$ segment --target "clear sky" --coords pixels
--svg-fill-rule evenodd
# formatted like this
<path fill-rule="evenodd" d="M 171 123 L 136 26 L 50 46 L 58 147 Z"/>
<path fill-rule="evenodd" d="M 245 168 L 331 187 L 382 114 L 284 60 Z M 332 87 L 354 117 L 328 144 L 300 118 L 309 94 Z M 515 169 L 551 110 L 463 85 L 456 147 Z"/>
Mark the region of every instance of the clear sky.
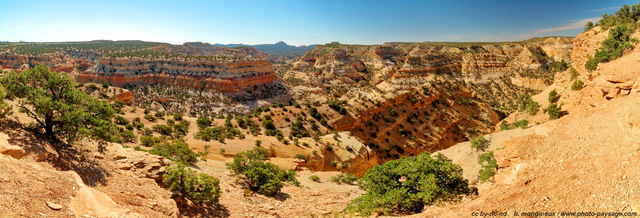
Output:
<path fill-rule="evenodd" d="M 84 41 L 101 39 L 120 40 L 142 40 L 180 44 L 190 41 L 199 41 L 213 43 L 236 43 L 253 44 L 272 43 L 283 41 L 293 45 L 322 44 L 334 41 L 351 44 L 376 44 L 395 41 L 516 41 L 538 36 L 574 36 L 581 32 L 586 21 L 595 21 L 605 13 L 613 13 L 624 4 L 633 5 L 636 1 L 612 0 L 398 0 L 185 0 L 180 1 L 144 0 L 110 0 L 106 1 L 92 0 L 0 0 L 0 41 Z"/>

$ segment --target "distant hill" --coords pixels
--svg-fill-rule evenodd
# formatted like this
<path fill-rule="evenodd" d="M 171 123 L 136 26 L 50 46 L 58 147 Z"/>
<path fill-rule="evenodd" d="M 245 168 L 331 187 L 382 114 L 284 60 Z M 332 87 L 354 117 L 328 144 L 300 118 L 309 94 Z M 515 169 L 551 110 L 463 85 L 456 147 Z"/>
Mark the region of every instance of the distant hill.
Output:
<path fill-rule="evenodd" d="M 235 47 L 252 47 L 258 50 L 272 55 L 278 57 L 285 59 L 294 59 L 303 55 L 309 51 L 317 46 L 316 44 L 312 45 L 300 46 L 292 46 L 285 43 L 285 42 L 280 41 L 274 44 L 260 44 L 256 45 L 236 44 L 213 44 L 213 46 L 226 47 L 234 48 Z"/>

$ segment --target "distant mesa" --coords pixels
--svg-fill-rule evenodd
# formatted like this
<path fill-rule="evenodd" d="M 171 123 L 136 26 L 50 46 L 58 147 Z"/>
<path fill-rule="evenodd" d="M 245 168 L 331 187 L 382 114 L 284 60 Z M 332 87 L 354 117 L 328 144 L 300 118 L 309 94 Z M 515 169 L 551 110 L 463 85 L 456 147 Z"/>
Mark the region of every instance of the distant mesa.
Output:
<path fill-rule="evenodd" d="M 256 49 L 260 51 L 274 56 L 282 60 L 289 60 L 296 59 L 300 57 L 317 46 L 317 44 L 310 45 L 294 46 L 289 45 L 283 41 L 279 41 L 274 44 L 258 44 L 254 45 L 240 44 L 213 44 L 213 46 L 234 48 L 243 47 L 251 47 Z"/>

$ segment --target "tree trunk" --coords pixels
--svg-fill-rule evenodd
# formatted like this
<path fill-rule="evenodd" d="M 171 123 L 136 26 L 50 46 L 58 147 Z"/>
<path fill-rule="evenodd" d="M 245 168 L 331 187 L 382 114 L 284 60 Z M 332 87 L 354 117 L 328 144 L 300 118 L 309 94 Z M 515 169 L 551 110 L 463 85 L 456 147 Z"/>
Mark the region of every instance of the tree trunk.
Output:
<path fill-rule="evenodd" d="M 45 127 L 44 125 L 45 131 L 45 135 L 48 136 L 52 136 L 54 135 L 53 130 L 53 118 L 54 117 L 45 115 Z"/>

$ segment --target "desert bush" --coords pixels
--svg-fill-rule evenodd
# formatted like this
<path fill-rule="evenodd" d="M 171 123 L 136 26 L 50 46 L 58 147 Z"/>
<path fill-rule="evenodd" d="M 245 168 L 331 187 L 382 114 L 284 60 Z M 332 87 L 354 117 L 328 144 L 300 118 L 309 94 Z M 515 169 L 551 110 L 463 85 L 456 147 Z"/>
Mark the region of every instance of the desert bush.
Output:
<path fill-rule="evenodd" d="M 232 163 L 228 163 L 227 166 L 235 175 L 243 175 L 245 178 L 244 182 L 251 190 L 259 192 L 268 196 L 279 194 L 284 182 L 288 182 L 295 185 L 299 185 L 299 181 L 295 178 L 296 174 L 294 170 L 284 170 L 273 164 L 264 161 L 267 157 L 268 151 L 261 147 L 254 147 L 254 149 L 237 154 Z"/>
<path fill-rule="evenodd" d="M 481 181 L 486 181 L 488 180 L 495 175 L 496 171 L 498 167 L 496 159 L 495 159 L 493 151 L 482 154 L 478 156 L 478 164 L 480 164 L 482 168 L 479 172 L 479 177 Z"/>
<path fill-rule="evenodd" d="M 178 164 L 177 166 L 171 167 L 167 167 L 167 172 L 163 177 L 163 183 L 173 194 L 173 198 L 181 198 L 190 200 L 196 204 L 212 205 L 218 203 L 221 192 L 219 185 L 219 179 L 204 173 L 197 175 L 195 171 L 190 169 L 186 169 L 184 165 Z"/>
<path fill-rule="evenodd" d="M 520 128 L 525 129 L 528 125 L 529 121 L 527 120 L 520 120 L 510 124 L 506 123 L 506 121 L 502 121 L 500 124 L 500 129 L 503 130 L 509 130 L 514 129 L 519 127 Z"/>
<path fill-rule="evenodd" d="M 129 130 L 124 130 L 119 133 L 118 136 L 122 141 L 130 143 L 136 143 L 137 141 L 137 136 L 133 131 Z"/>
<path fill-rule="evenodd" d="M 358 186 L 367 192 L 364 196 L 359 197 L 350 202 L 346 210 L 352 212 L 357 212 L 364 216 L 368 216 L 373 213 L 378 212 L 384 215 L 420 213 L 426 205 L 430 205 L 436 202 L 459 200 L 464 195 L 477 194 L 477 189 L 469 187 L 468 182 L 462 176 L 462 170 L 459 166 L 440 158 L 431 158 L 427 152 L 415 157 L 404 157 L 374 167 L 366 172 L 364 177 L 359 180 Z"/>
<path fill-rule="evenodd" d="M 166 112 L 164 111 L 157 111 L 155 114 L 156 117 L 162 119 L 163 119 L 166 114 Z"/>
<path fill-rule="evenodd" d="M 205 141 L 216 140 L 224 144 L 225 138 L 231 139 L 235 139 L 233 138 L 238 137 L 242 134 L 239 130 L 232 127 L 208 127 L 196 132 L 195 137 L 197 139 L 203 140 Z"/>
<path fill-rule="evenodd" d="M 572 67 L 571 66 L 569 73 L 570 71 L 570 80 L 574 80 L 577 79 L 578 75 L 579 75 L 576 69 Z"/>
<path fill-rule="evenodd" d="M 174 131 L 176 135 L 185 136 L 186 136 L 189 130 L 189 122 L 185 120 L 183 120 L 178 123 L 173 125 L 173 131 Z"/>
<path fill-rule="evenodd" d="M 140 141 L 141 145 L 148 147 L 152 147 L 161 142 L 162 141 L 160 138 L 152 136 L 144 135 L 140 137 Z"/>
<path fill-rule="evenodd" d="M 584 84 L 584 82 L 580 80 L 576 80 L 576 82 L 575 80 L 571 87 L 572 90 L 581 90 Z"/>
<path fill-rule="evenodd" d="M 114 123 L 118 124 L 119 125 L 126 125 L 130 123 L 130 121 L 123 117 L 119 115 L 116 115 L 114 118 Z"/>
<path fill-rule="evenodd" d="M 147 114 L 143 117 L 147 120 L 153 122 L 157 121 L 157 118 L 154 116 L 150 114 Z"/>
<path fill-rule="evenodd" d="M 550 92 L 549 92 L 548 96 L 548 100 L 550 103 L 554 103 L 558 101 L 560 96 L 558 94 L 556 90 L 557 89 L 555 89 Z"/>
<path fill-rule="evenodd" d="M 602 42 L 602 47 L 596 51 L 594 57 L 589 59 L 586 64 L 585 67 L 587 70 L 592 71 L 596 69 L 599 63 L 605 63 L 618 58 L 622 56 L 624 52 L 628 50 L 633 48 L 633 46 L 630 42 L 631 36 L 635 30 L 635 28 L 628 24 L 621 24 L 616 26 L 612 29 L 609 32 L 608 38 Z"/>
<path fill-rule="evenodd" d="M 301 154 L 297 154 L 293 157 L 296 159 L 302 160 L 302 161 L 306 162 L 308 160 L 307 157 Z"/>
<path fill-rule="evenodd" d="M 197 162 L 197 154 L 191 150 L 185 142 L 179 141 L 174 141 L 172 142 L 165 142 L 158 144 L 154 145 L 152 149 L 149 150 L 149 153 L 165 157 L 171 160 L 182 163 L 187 164 L 191 164 Z"/>
<path fill-rule="evenodd" d="M 354 175 L 352 174 L 341 174 L 343 173 L 339 174 L 330 178 L 331 181 L 338 184 L 344 183 L 347 184 L 351 184 L 359 179 Z"/>
<path fill-rule="evenodd" d="M 537 102 L 532 100 L 531 96 L 527 94 L 522 94 L 520 95 L 519 95 L 516 103 L 518 107 L 518 111 L 527 111 L 527 113 L 531 115 L 535 115 L 538 111 L 540 106 Z"/>
<path fill-rule="evenodd" d="M 211 118 L 207 117 L 198 117 L 196 121 L 197 125 L 201 130 L 211 126 L 212 122 Z"/>
<path fill-rule="evenodd" d="M 154 130 L 154 131 L 163 135 L 171 136 L 173 132 L 173 128 L 171 126 L 165 125 L 156 125 L 151 128 Z"/>
<path fill-rule="evenodd" d="M 312 181 L 317 182 L 321 182 L 319 177 L 316 175 L 312 175 L 308 178 Z"/>
<path fill-rule="evenodd" d="M 544 108 L 544 112 L 548 114 L 551 119 L 557 119 L 560 117 L 562 108 L 556 103 L 554 103 L 545 109 Z"/>
<path fill-rule="evenodd" d="M 6 96 L 6 94 L 3 87 L 1 85 L 0 88 L 0 120 L 4 118 L 8 115 L 12 114 L 12 106 L 10 105 L 6 102 L 4 100 Z"/>
<path fill-rule="evenodd" d="M 483 152 L 489 145 L 489 141 L 483 136 L 476 136 L 478 137 L 474 137 L 471 141 L 471 147 L 478 151 L 482 150 Z"/>

